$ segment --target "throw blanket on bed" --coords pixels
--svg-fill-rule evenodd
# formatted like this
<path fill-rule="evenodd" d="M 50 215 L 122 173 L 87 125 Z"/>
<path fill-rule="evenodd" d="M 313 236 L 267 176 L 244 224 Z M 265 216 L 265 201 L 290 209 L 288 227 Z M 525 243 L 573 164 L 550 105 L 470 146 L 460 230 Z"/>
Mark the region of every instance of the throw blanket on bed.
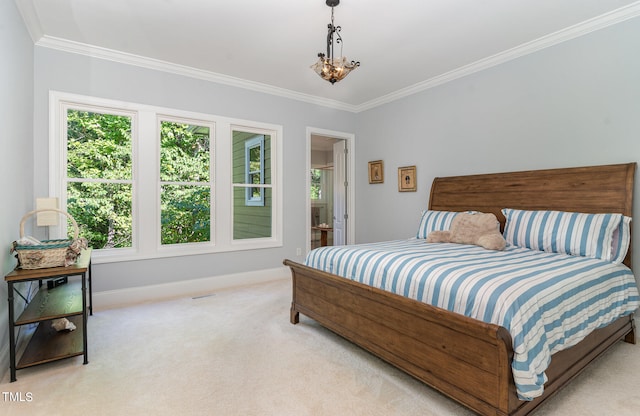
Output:
<path fill-rule="evenodd" d="M 505 327 L 510 333 L 513 341 L 514 357 L 512 368 L 519 397 L 523 400 L 530 400 L 541 395 L 546 381 L 545 371 L 553 353 L 574 345 L 595 329 L 605 326 L 620 317 L 634 312 L 640 304 L 640 300 L 634 276 L 628 267 L 596 259 L 558 254 L 508 246 L 504 251 L 491 251 L 476 246 L 456 244 L 430 244 L 420 239 L 412 239 L 379 243 L 317 248 L 307 255 L 306 265 L 349 279 L 417 300 L 473 318 Z"/>

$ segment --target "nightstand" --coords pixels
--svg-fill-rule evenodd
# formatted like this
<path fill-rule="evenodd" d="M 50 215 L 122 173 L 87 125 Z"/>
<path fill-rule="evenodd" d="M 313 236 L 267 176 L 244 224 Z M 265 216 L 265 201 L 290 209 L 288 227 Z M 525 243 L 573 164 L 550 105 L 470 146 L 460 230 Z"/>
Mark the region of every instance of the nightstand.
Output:
<path fill-rule="evenodd" d="M 91 265 L 91 249 L 85 249 L 75 264 L 67 267 L 57 267 L 27 270 L 17 268 L 5 276 L 8 287 L 10 358 L 11 382 L 16 381 L 16 370 L 75 356 L 84 355 L 84 364 L 88 364 L 87 345 L 87 322 L 88 314 L 92 314 Z M 16 342 L 15 331 L 17 327 L 29 324 L 38 324 L 18 362 L 16 362 Z M 31 300 L 27 299 L 14 287 L 15 283 L 39 280 L 39 290 Z M 52 320 L 66 318 L 77 326 L 74 331 L 57 331 L 51 326 Z M 27 304 L 24 310 L 16 320 L 15 316 L 14 295 L 17 294 L 23 298 Z M 43 280 L 68 278 L 65 283 L 57 285 L 43 285 Z M 87 300 L 87 282 L 89 290 L 89 295 Z"/>

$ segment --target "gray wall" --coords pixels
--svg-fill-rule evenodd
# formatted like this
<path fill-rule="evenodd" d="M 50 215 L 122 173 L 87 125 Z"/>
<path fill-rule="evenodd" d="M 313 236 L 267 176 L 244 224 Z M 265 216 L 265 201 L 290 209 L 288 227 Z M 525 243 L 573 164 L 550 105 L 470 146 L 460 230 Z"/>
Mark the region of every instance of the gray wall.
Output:
<path fill-rule="evenodd" d="M 357 214 L 356 234 L 358 243 L 415 236 L 421 210 L 426 208 L 433 177 L 455 175 L 632 162 L 640 162 L 640 17 L 523 57 L 357 115 Z M 418 189 L 417 193 L 397 193 L 397 168 L 406 165 L 417 165 Z M 385 184 L 368 185 L 367 161 L 384 159 Z M 636 196 L 635 212 L 634 265 L 640 265 L 640 205 Z M 640 195 L 640 176 L 636 175 L 636 195 Z"/>
<path fill-rule="evenodd" d="M 15 258 L 9 254 L 11 242 L 18 238 L 20 218 L 33 206 L 33 129 L 32 125 L 33 103 L 33 43 L 23 24 L 13 1 L 0 1 L 0 55 L 2 59 L 0 66 L 0 149 L 0 195 L 2 195 L 2 205 L 0 209 L 0 268 L 3 277 L 15 267 Z M 6 302 L 7 296 L 7 289 L 3 279 L 0 290 L 0 359 L 2 364 L 0 376 L 8 366 L 4 365 L 8 362 L 8 322 Z"/>
<path fill-rule="evenodd" d="M 186 110 L 283 125 L 284 189 L 284 247 L 280 248 L 114 263 L 98 264 L 94 266 L 94 291 L 111 290 L 280 267 L 284 258 L 296 259 L 296 248 L 306 248 L 305 178 L 306 128 L 310 126 L 351 133 L 355 130 L 355 114 L 326 108 L 265 94 L 181 76 L 59 51 L 41 47 L 35 47 L 34 125 L 35 149 L 35 195 L 48 195 L 48 93 L 52 90 Z"/>

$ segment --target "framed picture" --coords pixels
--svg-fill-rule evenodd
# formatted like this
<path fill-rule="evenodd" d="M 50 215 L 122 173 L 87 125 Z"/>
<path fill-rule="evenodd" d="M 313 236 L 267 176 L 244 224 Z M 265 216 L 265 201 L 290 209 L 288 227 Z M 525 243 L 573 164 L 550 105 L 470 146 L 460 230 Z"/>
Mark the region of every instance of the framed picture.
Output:
<path fill-rule="evenodd" d="M 399 192 L 414 192 L 417 190 L 416 175 L 416 166 L 408 166 L 404 167 L 398 167 L 398 188 Z"/>
<path fill-rule="evenodd" d="M 371 161 L 368 163 L 369 171 L 369 183 L 372 184 L 384 183 L 384 169 L 382 159 L 377 161 Z"/>

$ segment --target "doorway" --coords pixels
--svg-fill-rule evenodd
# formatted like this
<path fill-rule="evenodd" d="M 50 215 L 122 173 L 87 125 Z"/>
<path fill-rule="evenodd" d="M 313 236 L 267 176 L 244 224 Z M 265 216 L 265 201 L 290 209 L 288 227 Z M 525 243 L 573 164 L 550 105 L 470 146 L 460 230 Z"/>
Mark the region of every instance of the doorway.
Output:
<path fill-rule="evenodd" d="M 341 245 L 353 243 L 353 218 L 349 215 L 353 208 L 350 204 L 352 197 L 352 175 L 350 167 L 352 156 L 352 136 L 341 133 L 314 130 L 309 132 L 308 183 L 308 226 L 307 250 L 326 245 Z"/>

